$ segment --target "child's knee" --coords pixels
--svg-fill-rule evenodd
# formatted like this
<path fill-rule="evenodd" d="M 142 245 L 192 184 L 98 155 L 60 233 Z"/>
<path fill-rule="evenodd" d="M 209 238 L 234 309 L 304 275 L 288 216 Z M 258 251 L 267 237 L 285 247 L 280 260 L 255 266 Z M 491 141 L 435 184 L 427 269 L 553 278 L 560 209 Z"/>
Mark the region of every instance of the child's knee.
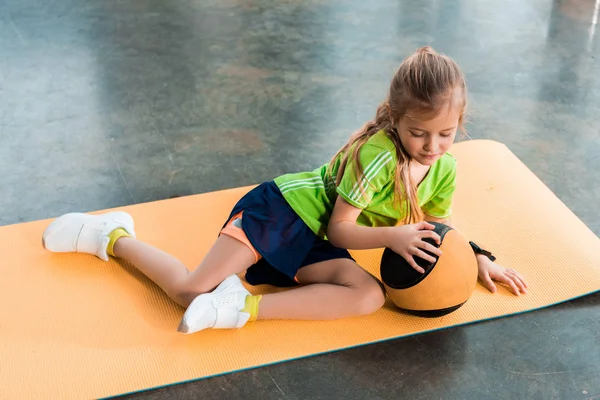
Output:
<path fill-rule="evenodd" d="M 193 293 L 188 291 L 184 291 L 176 287 L 175 289 L 168 291 L 167 294 L 170 298 L 178 304 L 185 308 L 189 306 L 195 297 L 196 297 L 201 293 Z"/>
<path fill-rule="evenodd" d="M 357 311 L 359 315 L 367 315 L 375 312 L 385 305 L 385 293 L 380 284 L 374 279 L 370 279 L 358 288 L 358 292 L 357 307 L 358 307 Z"/>
<path fill-rule="evenodd" d="M 169 290 L 167 291 L 167 295 L 173 300 L 183 307 L 188 307 L 195 298 L 200 295 L 211 291 L 213 289 L 207 287 L 205 288 L 199 287 L 196 285 L 190 285 L 189 279 L 184 281 L 173 284 Z"/>

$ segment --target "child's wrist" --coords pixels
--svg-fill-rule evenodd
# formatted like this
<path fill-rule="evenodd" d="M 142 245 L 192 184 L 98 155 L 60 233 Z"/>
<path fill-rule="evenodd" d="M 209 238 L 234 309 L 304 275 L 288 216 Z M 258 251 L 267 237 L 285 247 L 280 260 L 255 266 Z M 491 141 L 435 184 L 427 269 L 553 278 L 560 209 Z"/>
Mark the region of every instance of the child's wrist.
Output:
<path fill-rule="evenodd" d="M 476 258 L 478 262 L 491 262 L 491 260 L 486 256 L 482 254 L 475 254 Z"/>
<path fill-rule="evenodd" d="M 393 239 L 393 227 L 379 227 L 381 228 L 376 228 L 380 230 L 380 235 L 381 247 L 390 248 L 392 247 Z"/>

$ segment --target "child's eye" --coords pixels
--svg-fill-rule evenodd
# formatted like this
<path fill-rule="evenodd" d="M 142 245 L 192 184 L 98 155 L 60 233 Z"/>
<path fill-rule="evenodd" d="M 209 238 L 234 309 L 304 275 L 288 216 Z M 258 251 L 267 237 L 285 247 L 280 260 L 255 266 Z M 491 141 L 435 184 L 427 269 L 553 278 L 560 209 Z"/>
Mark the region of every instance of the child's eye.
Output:
<path fill-rule="evenodd" d="M 411 131 L 410 132 L 412 136 L 413 137 L 417 138 L 421 138 L 424 137 L 424 134 L 420 134 L 420 135 L 415 133 Z"/>
<path fill-rule="evenodd" d="M 439 135 L 446 138 L 451 136 L 451 134 L 449 133 L 442 133 Z"/>

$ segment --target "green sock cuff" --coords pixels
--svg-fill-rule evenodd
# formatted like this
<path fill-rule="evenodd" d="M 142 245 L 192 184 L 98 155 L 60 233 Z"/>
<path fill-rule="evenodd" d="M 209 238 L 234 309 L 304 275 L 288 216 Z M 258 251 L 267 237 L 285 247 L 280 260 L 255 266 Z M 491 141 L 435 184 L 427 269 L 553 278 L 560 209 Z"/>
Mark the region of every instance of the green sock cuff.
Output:
<path fill-rule="evenodd" d="M 110 239 L 109 243 L 107 247 L 107 254 L 114 257 L 114 246 L 117 240 L 122 237 L 131 237 L 131 235 L 127 233 L 128 232 L 121 228 L 117 228 L 108 235 L 109 239 Z"/>
<path fill-rule="evenodd" d="M 250 321 L 254 321 L 258 318 L 258 313 L 259 303 L 262 298 L 262 295 L 258 295 L 254 296 L 252 295 L 248 295 L 245 300 L 245 306 L 243 310 L 242 311 L 250 314 L 249 322 Z"/>

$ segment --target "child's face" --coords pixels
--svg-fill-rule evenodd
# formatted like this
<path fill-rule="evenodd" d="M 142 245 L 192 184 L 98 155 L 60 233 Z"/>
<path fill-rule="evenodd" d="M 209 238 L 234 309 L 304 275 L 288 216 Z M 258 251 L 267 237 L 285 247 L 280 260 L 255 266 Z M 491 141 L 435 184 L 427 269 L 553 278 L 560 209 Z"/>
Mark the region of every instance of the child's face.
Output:
<path fill-rule="evenodd" d="M 458 126 L 460 114 L 460 109 L 457 107 L 447 107 L 434 118 L 427 120 L 421 120 L 415 115 L 411 116 L 409 111 L 401 120 L 398 127 L 400 139 L 404 147 L 411 157 L 420 164 L 428 166 L 433 164 L 446 153 L 453 143 L 455 138 Z"/>

